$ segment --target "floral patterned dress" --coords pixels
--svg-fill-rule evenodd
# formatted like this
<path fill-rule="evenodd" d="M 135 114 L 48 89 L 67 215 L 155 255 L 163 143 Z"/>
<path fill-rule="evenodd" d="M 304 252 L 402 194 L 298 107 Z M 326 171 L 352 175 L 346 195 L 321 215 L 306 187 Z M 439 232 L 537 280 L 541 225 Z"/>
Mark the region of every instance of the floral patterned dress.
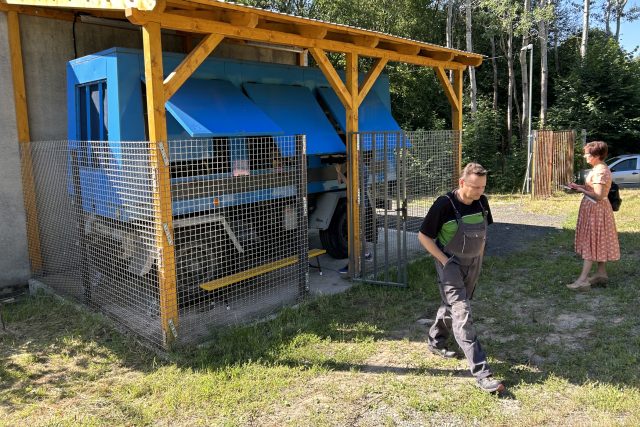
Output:
<path fill-rule="evenodd" d="M 607 196 L 596 202 L 583 197 L 579 210 L 575 239 L 575 250 L 583 259 L 598 262 L 614 261 L 620 259 L 620 249 L 613 211 Z M 601 184 L 605 186 L 607 195 L 611 186 L 612 180 L 611 172 L 605 163 L 595 165 L 587 176 L 585 184 L 589 190 L 593 191 L 593 184 Z"/>

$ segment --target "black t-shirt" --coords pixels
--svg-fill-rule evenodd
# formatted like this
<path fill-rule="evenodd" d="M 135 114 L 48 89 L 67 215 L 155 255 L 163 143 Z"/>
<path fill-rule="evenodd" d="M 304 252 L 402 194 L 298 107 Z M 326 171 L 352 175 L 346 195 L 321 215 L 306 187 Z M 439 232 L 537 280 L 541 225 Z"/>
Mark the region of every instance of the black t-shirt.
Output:
<path fill-rule="evenodd" d="M 420 228 L 420 232 L 430 238 L 436 239 L 441 247 L 445 246 L 453 237 L 457 231 L 458 227 L 454 210 L 450 200 L 445 196 L 439 196 L 429 210 Z M 466 205 L 457 200 L 453 192 L 446 193 L 455 204 L 458 211 L 462 217 L 462 222 L 472 224 L 479 223 L 483 221 L 482 212 L 484 207 L 484 209 L 488 224 L 492 224 L 493 220 L 488 201 L 486 196 L 482 195 L 479 200 L 473 201 L 470 205 Z"/>

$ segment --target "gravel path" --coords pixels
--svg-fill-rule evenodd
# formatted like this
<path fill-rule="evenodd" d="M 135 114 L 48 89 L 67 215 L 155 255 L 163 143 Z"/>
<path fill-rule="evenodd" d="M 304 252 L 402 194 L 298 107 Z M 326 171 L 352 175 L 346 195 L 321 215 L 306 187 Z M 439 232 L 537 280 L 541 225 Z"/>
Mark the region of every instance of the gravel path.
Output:
<path fill-rule="evenodd" d="M 528 243 L 539 239 L 551 233 L 558 232 L 562 229 L 562 225 L 567 218 L 564 216 L 537 214 L 523 211 L 520 204 L 515 203 L 511 204 L 496 204 L 491 206 L 494 223 L 489 229 L 489 234 L 486 251 L 487 256 L 503 256 L 526 249 Z"/>

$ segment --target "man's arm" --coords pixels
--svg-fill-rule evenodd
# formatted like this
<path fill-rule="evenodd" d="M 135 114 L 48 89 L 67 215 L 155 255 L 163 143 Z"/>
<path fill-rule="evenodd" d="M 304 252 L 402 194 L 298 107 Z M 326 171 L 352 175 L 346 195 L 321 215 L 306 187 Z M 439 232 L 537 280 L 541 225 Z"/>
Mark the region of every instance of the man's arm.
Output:
<path fill-rule="evenodd" d="M 421 232 L 418 232 L 418 240 L 427 251 L 443 265 L 447 262 L 449 258 L 447 256 L 437 245 L 435 242 L 435 240 L 430 238 Z"/>

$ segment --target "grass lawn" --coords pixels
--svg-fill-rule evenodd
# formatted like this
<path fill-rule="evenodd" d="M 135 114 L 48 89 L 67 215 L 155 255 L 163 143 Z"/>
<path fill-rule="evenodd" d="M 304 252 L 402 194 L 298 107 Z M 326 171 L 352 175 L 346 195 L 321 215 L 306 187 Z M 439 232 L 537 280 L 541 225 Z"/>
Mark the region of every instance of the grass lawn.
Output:
<path fill-rule="evenodd" d="M 25 298 L 2 309 L 8 331 L 0 331 L 0 425 L 275 425 L 370 425 L 640 425 L 640 315 L 640 190 L 622 190 L 622 210 L 616 214 L 623 259 L 609 265 L 610 285 L 583 293 L 570 292 L 564 285 L 576 279 L 582 263 L 572 251 L 578 196 L 565 196 L 543 201 L 522 200 L 523 208 L 532 213 L 563 213 L 569 215 L 564 230 L 532 243 L 527 251 L 487 260 L 473 303 L 475 324 L 496 374 L 504 379 L 509 391 L 502 398 L 477 390 L 463 359 L 443 360 L 426 352 L 426 327 L 417 320 L 433 318 L 439 302 L 432 262 L 426 259 L 411 264 L 409 289 L 389 289 L 366 285 L 356 286 L 344 294 L 314 299 L 295 309 L 287 309 L 270 321 L 218 332 L 208 345 L 159 357 L 128 336 L 116 332 L 105 319 L 51 297 Z"/>

